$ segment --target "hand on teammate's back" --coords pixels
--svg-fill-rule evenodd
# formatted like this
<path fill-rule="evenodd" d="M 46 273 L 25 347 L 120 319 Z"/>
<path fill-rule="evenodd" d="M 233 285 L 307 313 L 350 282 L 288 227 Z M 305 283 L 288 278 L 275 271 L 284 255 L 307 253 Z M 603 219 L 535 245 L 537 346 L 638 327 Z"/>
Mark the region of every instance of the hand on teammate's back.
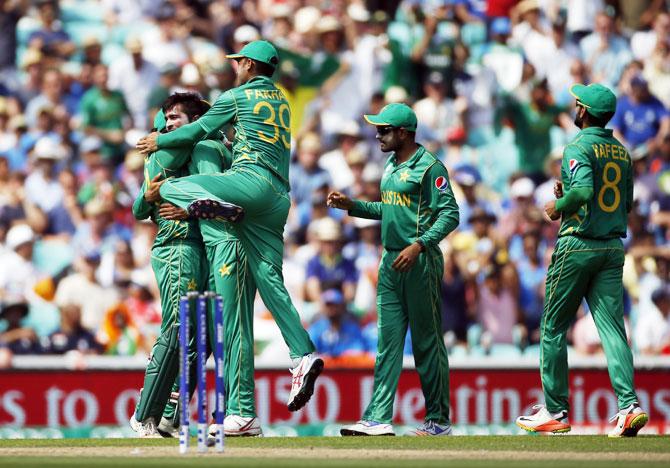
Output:
<path fill-rule="evenodd" d="M 162 203 L 159 207 L 159 215 L 163 218 L 169 220 L 186 220 L 189 216 L 187 211 L 170 203 Z"/>
<path fill-rule="evenodd" d="M 146 155 L 154 152 L 158 150 L 157 142 L 158 132 L 154 132 L 140 139 L 136 145 L 136 149 L 141 153 Z"/>
<path fill-rule="evenodd" d="M 345 210 L 349 210 L 353 207 L 353 203 L 351 199 L 345 195 L 339 192 L 331 192 L 327 198 L 327 206 L 331 207 Z"/>
<path fill-rule="evenodd" d="M 158 202 L 161 198 L 159 191 L 161 185 L 168 179 L 159 180 L 162 176 L 161 174 L 157 174 L 149 183 L 146 191 L 144 197 L 147 202 Z"/>

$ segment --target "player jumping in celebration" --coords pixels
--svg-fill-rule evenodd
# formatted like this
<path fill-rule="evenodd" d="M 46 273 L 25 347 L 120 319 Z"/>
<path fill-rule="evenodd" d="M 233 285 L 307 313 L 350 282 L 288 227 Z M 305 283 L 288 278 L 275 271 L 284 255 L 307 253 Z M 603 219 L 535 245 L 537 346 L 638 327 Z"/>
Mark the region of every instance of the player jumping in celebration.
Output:
<path fill-rule="evenodd" d="M 206 289 L 214 290 L 224 298 L 238 298 L 238 300 L 224 300 L 223 304 L 225 336 L 225 373 L 226 416 L 224 422 L 225 436 L 260 435 L 262 431 L 255 413 L 254 384 L 253 376 L 239 371 L 243 368 L 253 368 L 253 301 L 256 291 L 255 284 L 248 271 L 246 257 L 230 223 L 216 219 L 202 219 L 198 222 L 209 266 L 209 284 Z M 152 157 L 160 156 L 157 161 L 163 170 L 174 176 L 220 173 L 230 168 L 233 156 L 221 139 L 221 133 L 216 131 L 194 146 L 190 145 L 158 151 Z M 196 93 L 175 93 L 163 105 L 166 118 L 166 130 L 171 131 L 196 120 L 211 107 Z M 143 197 L 138 197 L 135 208 L 136 215 L 148 216 L 152 203 L 160 200 L 157 181 L 165 175 L 161 172 L 152 180 L 148 180 L 154 172 L 148 172 L 142 188 Z M 172 396 L 165 408 L 162 419 L 157 428 L 160 435 L 176 437 L 178 431 L 178 414 L 175 409 L 178 401 L 178 381 L 172 389 Z M 186 211 L 164 202 L 158 209 L 158 219 L 184 222 L 189 219 Z M 213 324 L 210 316 L 209 333 L 213 337 Z M 193 388 L 196 380 L 194 376 L 191 380 Z"/>
<path fill-rule="evenodd" d="M 581 130 L 564 151 L 560 182 L 555 185 L 556 200 L 545 204 L 545 213 L 553 220 L 561 219 L 559 235 L 546 278 L 546 296 L 541 326 L 541 343 L 540 370 L 546 405 L 537 405 L 535 414 L 517 418 L 517 425 L 530 432 L 563 433 L 571 430 L 568 420 L 568 364 L 566 344 L 567 331 L 583 299 L 587 302 L 599 333 L 607 361 L 609 376 L 618 401 L 619 412 L 611 419 L 617 423 L 609 437 L 635 436 L 648 420 L 647 414 L 639 407 L 633 381 L 634 368 L 632 354 L 627 342 L 623 316 L 623 283 L 624 248 L 621 239 L 626 236 L 627 218 L 633 204 L 633 174 L 630 154 L 612 134 L 612 130 L 604 128 L 616 111 L 616 97 L 609 89 L 599 84 L 575 84 L 570 89 L 577 105 L 575 123 Z"/>
<path fill-rule="evenodd" d="M 402 365 L 403 345 L 409 324 L 415 361 L 426 403 L 426 421 L 413 431 L 414 435 L 450 435 L 452 430 L 449 417 L 449 369 L 447 353 L 442 337 L 441 318 L 441 284 L 444 260 L 438 243 L 458 226 L 459 212 L 450 184 L 447 170 L 437 158 L 415 142 L 417 119 L 412 109 L 403 104 L 389 104 L 377 115 L 365 115 L 366 122 L 376 126 L 382 152 L 392 152 L 386 163 L 381 185 L 381 202 L 354 201 L 338 191 L 328 195 L 328 206 L 347 210 L 351 216 L 381 220 L 384 251 L 379 268 L 377 298 L 379 340 L 374 373 L 374 388 L 372 398 L 361 420 L 355 424 L 341 429 L 341 435 L 394 435 L 392 421 L 394 399 Z"/>
<path fill-rule="evenodd" d="M 301 324 L 299 316 L 291 301 L 283 281 L 282 271 L 283 255 L 283 232 L 290 207 L 288 175 L 290 156 L 290 110 L 284 94 L 275 87 L 271 78 L 279 62 L 276 49 L 268 41 L 252 41 L 238 53 L 227 57 L 237 61 L 236 87 L 222 94 L 208 112 L 195 122 L 184 126 L 168 134 L 151 134 L 139 141 L 138 148 L 145 154 L 164 148 L 177 147 L 198 141 L 211 132 L 231 123 L 235 131 L 232 168 L 224 173 L 200 175 L 160 181 L 160 196 L 165 200 L 187 210 L 191 216 L 202 218 L 222 217 L 231 221 L 247 256 L 248 266 L 263 300 L 279 327 L 294 363 L 292 384 L 287 405 L 291 412 L 303 407 L 311 397 L 316 379 L 323 369 L 323 361 L 314 354 L 314 346 Z M 240 370 L 253 376 L 253 368 Z"/>

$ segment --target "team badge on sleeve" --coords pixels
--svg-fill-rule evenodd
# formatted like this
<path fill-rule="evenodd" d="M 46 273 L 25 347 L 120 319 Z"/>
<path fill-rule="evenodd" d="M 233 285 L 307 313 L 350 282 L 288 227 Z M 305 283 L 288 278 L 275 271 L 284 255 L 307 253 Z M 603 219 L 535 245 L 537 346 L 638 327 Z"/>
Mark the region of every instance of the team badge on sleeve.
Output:
<path fill-rule="evenodd" d="M 569 162 L 569 169 L 571 173 L 575 173 L 574 172 L 577 168 L 579 166 L 579 162 L 575 159 L 570 159 Z"/>
<path fill-rule="evenodd" d="M 448 182 L 447 178 L 443 176 L 438 176 L 435 180 L 434 184 L 438 191 L 442 192 L 446 191 L 448 186 Z"/>

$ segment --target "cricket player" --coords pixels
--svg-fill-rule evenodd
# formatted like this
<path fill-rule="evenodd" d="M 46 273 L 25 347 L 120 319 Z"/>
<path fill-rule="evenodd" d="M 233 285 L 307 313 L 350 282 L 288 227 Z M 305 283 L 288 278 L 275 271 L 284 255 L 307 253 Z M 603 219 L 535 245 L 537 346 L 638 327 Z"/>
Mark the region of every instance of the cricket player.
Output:
<path fill-rule="evenodd" d="M 152 247 L 151 263 L 159 288 L 162 311 L 162 321 L 159 336 L 151 352 L 139 401 L 130 422 L 131 427 L 143 437 L 158 436 L 158 425 L 163 414 L 169 421 L 175 414 L 175 404 L 166 405 L 178 375 L 179 363 L 178 335 L 180 298 L 189 291 L 203 291 L 207 283 L 209 270 L 197 220 L 170 220 L 161 216 L 158 205 L 146 201 L 145 194 L 152 181 L 158 178 L 177 177 L 187 175 L 186 164 L 190 158 L 191 148 L 186 148 L 179 152 L 158 151 L 145 158 L 145 180 L 139 195 L 132 207 L 136 219 L 152 218 L 158 225 L 158 231 Z M 193 120 L 206 112 L 210 106 L 199 99 L 179 102 L 179 95 L 172 95 L 164 105 L 166 110 L 158 113 L 154 123 L 155 129 L 171 131 L 182 124 L 178 118 L 181 113 L 184 119 Z M 190 360 L 195 360 L 195 337 L 191 338 Z M 166 123 L 166 115 L 171 118 Z M 195 375 L 190 381 L 195 382 Z"/>
<path fill-rule="evenodd" d="M 229 223 L 222 220 L 198 220 L 209 267 L 209 290 L 214 290 L 224 298 L 225 371 L 226 417 L 224 421 L 225 436 L 262 435 L 262 430 L 255 412 L 254 385 L 253 374 L 240 374 L 240 368 L 253 368 L 253 301 L 256 290 L 254 282 L 246 267 L 246 257 Z M 192 149 L 190 145 L 183 148 L 158 151 L 172 156 L 171 160 L 163 157 L 160 162 L 168 168 L 179 167 L 187 163 L 188 175 L 221 173 L 232 165 L 232 154 L 223 143 L 217 130 L 210 138 L 198 142 Z M 171 131 L 195 120 L 200 116 L 188 111 L 202 101 L 199 95 L 192 93 L 176 93 L 164 105 L 167 122 L 167 130 Z M 178 418 L 176 407 L 178 400 L 178 382 L 174 383 L 172 394 L 157 430 L 163 435 L 176 437 Z M 160 204 L 158 212 L 160 217 L 167 220 L 188 220 L 188 213 L 172 204 Z M 146 198 L 152 199 L 157 190 L 155 186 L 149 186 Z M 210 337 L 213 337 L 213 324 L 210 320 Z"/>
<path fill-rule="evenodd" d="M 530 432 L 564 433 L 571 430 L 568 418 L 568 366 L 566 344 L 566 333 L 583 299 L 587 301 L 600 336 L 607 360 L 609 376 L 618 401 L 619 412 L 611 419 L 617 423 L 609 437 L 635 436 L 648 420 L 647 414 L 639 407 L 633 381 L 633 359 L 627 341 L 623 318 L 623 293 L 622 276 L 624 261 L 624 251 L 621 239 L 626 236 L 628 214 L 633 207 L 633 173 L 630 155 L 620 142 L 612 136 L 612 130 L 604 128 L 616 111 L 616 97 L 609 89 L 599 84 L 575 84 L 569 90 L 576 100 L 575 124 L 582 130 L 564 150 L 560 182 L 555 185 L 556 200 L 545 204 L 545 213 L 553 220 L 561 219 L 559 235 L 546 278 L 546 296 L 541 326 L 541 344 L 540 369 L 546 405 L 537 405 L 535 415 L 517 417 L 517 425 Z"/>
<path fill-rule="evenodd" d="M 188 211 L 191 216 L 206 219 L 220 217 L 231 221 L 247 257 L 247 265 L 265 304 L 272 314 L 279 327 L 293 360 L 292 381 L 287 404 L 289 411 L 295 411 L 303 407 L 311 397 L 316 379 L 323 369 L 323 361 L 314 354 L 314 347 L 287 292 L 282 275 L 283 251 L 283 232 L 290 205 L 288 175 L 290 156 L 290 110 L 284 94 L 276 88 L 271 78 L 279 61 L 276 49 L 268 41 L 252 41 L 238 53 L 227 57 L 237 61 L 236 87 L 222 94 L 210 110 L 195 122 L 167 134 L 151 134 L 139 141 L 137 148 L 145 154 L 161 149 L 178 147 L 186 143 L 192 144 L 227 124 L 232 124 L 235 131 L 232 168 L 222 174 L 208 174 L 159 181 L 159 191 L 161 198 Z M 253 379 L 253 368 L 241 368 L 239 372 L 245 372 Z"/>
<path fill-rule="evenodd" d="M 351 199 L 339 192 L 332 192 L 328 197 L 329 206 L 347 210 L 351 216 L 381 220 L 383 253 L 379 268 L 377 298 L 379 339 L 374 375 L 374 388 L 372 398 L 361 420 L 355 424 L 341 429 L 342 436 L 363 435 L 394 435 L 392 421 L 394 400 L 402 365 L 403 346 L 409 324 L 415 361 L 426 403 L 426 421 L 413 431 L 414 435 L 450 435 L 452 430 L 449 415 L 449 369 L 447 352 L 442 337 L 441 312 L 441 286 L 443 271 L 443 256 L 437 244 L 458 226 L 459 210 L 450 185 L 448 173 L 444 165 L 423 147 L 415 142 L 417 119 L 415 114 L 406 104 L 389 104 L 376 115 L 365 115 L 366 122 L 376 126 L 382 152 L 392 152 L 386 163 L 381 184 L 381 201 L 369 202 Z"/>

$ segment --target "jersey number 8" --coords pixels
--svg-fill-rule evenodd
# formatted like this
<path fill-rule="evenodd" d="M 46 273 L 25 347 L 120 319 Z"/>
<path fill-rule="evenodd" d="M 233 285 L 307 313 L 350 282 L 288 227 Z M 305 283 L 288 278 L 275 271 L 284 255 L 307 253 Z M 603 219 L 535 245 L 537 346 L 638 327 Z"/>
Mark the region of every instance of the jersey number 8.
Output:
<path fill-rule="evenodd" d="M 281 104 L 276 113 L 273 106 L 268 101 L 260 101 L 255 106 L 253 110 L 253 114 L 260 114 L 262 108 L 269 110 L 269 115 L 263 122 L 274 127 L 274 133 L 270 138 L 265 132 L 259 131 L 257 132 L 260 139 L 271 144 L 275 144 L 280 138 L 285 148 L 290 150 L 290 129 L 287 120 L 287 115 L 290 119 L 290 111 L 289 106 L 285 103 Z M 279 121 L 279 125 L 277 124 L 276 119 L 278 115 Z"/>
<path fill-rule="evenodd" d="M 608 162 L 604 167 L 602 177 L 603 185 L 600 190 L 598 196 L 598 203 L 601 210 L 608 213 L 616 211 L 619 206 L 621 199 L 620 191 L 617 185 L 620 181 L 622 176 L 620 166 L 613 162 Z M 610 205 L 606 204 L 604 198 L 607 190 L 612 190 L 614 194 L 614 199 Z M 609 169 L 614 169 L 614 179 L 609 179 Z"/>

